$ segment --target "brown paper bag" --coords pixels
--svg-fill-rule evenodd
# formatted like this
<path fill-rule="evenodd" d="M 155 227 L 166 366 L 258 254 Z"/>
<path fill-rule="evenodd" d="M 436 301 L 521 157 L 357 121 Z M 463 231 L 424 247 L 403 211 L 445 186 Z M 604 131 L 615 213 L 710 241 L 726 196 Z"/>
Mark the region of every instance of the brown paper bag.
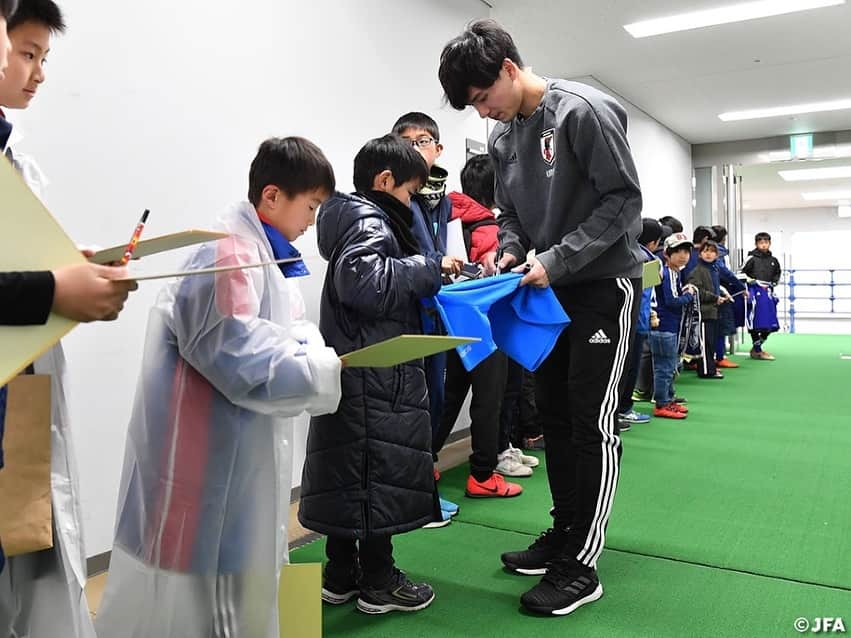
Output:
<path fill-rule="evenodd" d="M 7 407 L 3 443 L 5 465 L 0 472 L 0 541 L 6 554 L 10 556 L 46 549 L 53 546 L 52 528 L 51 475 L 51 422 L 50 375 L 21 375 L 12 379 L 8 385 Z"/>

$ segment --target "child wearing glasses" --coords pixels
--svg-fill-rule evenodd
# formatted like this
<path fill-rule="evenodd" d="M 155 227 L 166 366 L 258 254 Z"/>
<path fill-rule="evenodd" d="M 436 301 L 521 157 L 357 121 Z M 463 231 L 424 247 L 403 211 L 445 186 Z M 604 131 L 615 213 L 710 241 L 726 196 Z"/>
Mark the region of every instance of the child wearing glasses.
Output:
<path fill-rule="evenodd" d="M 410 206 L 413 212 L 413 233 L 420 247 L 420 255 L 438 254 L 441 259 L 441 270 L 444 275 L 458 274 L 462 264 L 461 260 L 446 256 L 447 226 L 452 216 L 452 204 L 446 190 L 448 171 L 435 164 L 443 152 L 438 125 L 432 117 L 420 112 L 410 112 L 399 117 L 393 126 L 392 133 L 412 145 L 424 159 L 429 171 L 427 181 L 412 197 Z M 425 358 L 432 434 L 435 438 L 440 428 L 441 414 L 445 398 L 444 383 L 447 362 L 446 353 L 441 353 Z M 441 527 L 449 524 L 459 509 L 457 504 L 441 499 L 442 518 L 427 527 Z M 438 316 L 430 314 L 425 317 L 423 332 L 427 334 L 440 334 L 444 332 Z"/>

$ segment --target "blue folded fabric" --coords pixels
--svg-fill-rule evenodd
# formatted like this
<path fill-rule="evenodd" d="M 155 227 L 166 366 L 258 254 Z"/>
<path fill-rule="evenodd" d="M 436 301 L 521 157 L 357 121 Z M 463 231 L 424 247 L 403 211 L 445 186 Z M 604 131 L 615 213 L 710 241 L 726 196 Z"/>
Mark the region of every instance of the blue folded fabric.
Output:
<path fill-rule="evenodd" d="M 498 348 L 529 370 L 534 372 L 552 350 L 560 334 L 570 321 L 551 288 L 519 287 L 522 274 L 510 273 L 498 276 L 461 282 L 443 287 L 436 296 L 423 302 L 438 308 L 448 335 L 478 337 L 481 341 L 457 347 L 457 351 L 466 369 L 471 370 Z"/>
<path fill-rule="evenodd" d="M 269 224 L 261 221 L 264 231 L 270 243 L 275 259 L 301 258 L 300 252 L 285 238 L 281 232 Z M 302 260 L 296 262 L 277 264 L 286 278 L 306 276 L 311 274 Z"/>

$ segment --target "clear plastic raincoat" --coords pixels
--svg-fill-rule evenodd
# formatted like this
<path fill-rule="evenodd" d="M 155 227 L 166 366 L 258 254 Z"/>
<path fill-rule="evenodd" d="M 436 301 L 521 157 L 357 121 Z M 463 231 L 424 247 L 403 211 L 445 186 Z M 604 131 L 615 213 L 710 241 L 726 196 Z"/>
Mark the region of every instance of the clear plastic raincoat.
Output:
<path fill-rule="evenodd" d="M 51 375 L 51 487 L 54 545 L 52 549 L 11 557 L 0 575 L 0 635 L 33 638 L 94 638 L 95 634 L 84 593 L 86 578 L 86 556 L 83 544 L 82 519 L 76 464 L 65 396 L 65 357 L 60 343 L 34 362 L 34 373 Z M 12 151 L 12 162 L 33 192 L 40 198 L 47 181 L 32 158 Z M 22 138 L 19 129 L 13 130 L 9 146 Z"/>
<path fill-rule="evenodd" d="M 165 286 L 151 312 L 142 369 L 127 438 L 111 564 L 104 598 L 95 622 L 100 638 L 206 638 L 212 636 L 248 638 L 278 638 L 277 589 L 279 571 L 287 559 L 287 527 L 291 486 L 293 417 L 304 411 L 314 415 L 335 412 L 340 398 L 340 361 L 332 349 L 326 347 L 316 327 L 294 316 L 303 311 L 303 301 L 294 284 L 274 266 L 182 278 Z M 254 208 L 247 202 L 235 206 L 219 222 L 230 238 L 200 246 L 188 261 L 187 269 L 273 260 L 273 253 Z"/>

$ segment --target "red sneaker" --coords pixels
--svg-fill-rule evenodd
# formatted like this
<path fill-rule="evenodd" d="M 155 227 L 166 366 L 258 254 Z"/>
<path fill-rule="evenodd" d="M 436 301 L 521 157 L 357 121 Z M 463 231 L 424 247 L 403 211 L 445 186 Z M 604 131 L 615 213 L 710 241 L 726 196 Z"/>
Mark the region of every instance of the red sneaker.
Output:
<path fill-rule="evenodd" d="M 684 419 L 687 417 L 687 413 L 681 411 L 677 404 L 672 403 L 664 406 L 656 406 L 653 411 L 653 416 L 658 417 L 676 419 Z"/>
<path fill-rule="evenodd" d="M 688 406 L 677 402 L 672 402 L 672 403 L 664 407 L 673 409 L 680 412 L 687 415 L 689 411 Z"/>
<path fill-rule="evenodd" d="M 465 495 L 474 498 L 503 497 L 513 497 L 522 493 L 523 489 L 520 485 L 513 483 L 506 482 L 502 475 L 494 473 L 489 479 L 483 482 L 477 481 L 473 476 L 469 476 L 467 481 Z"/>
<path fill-rule="evenodd" d="M 730 359 L 724 358 L 726 359 L 716 360 L 716 367 L 721 368 L 736 368 L 740 367 L 739 364 L 729 360 Z"/>

